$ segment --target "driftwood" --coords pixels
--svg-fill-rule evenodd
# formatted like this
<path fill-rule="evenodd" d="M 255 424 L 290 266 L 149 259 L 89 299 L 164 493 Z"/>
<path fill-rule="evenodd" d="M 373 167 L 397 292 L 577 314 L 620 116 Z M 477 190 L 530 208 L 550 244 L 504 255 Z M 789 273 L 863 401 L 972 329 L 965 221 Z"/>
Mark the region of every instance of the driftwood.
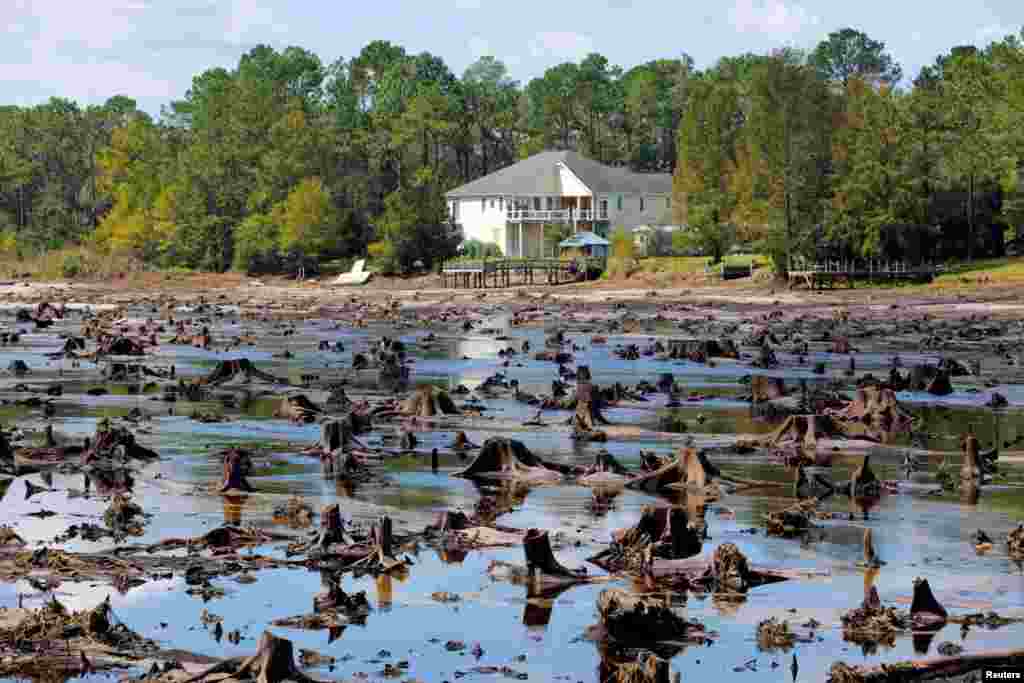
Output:
<path fill-rule="evenodd" d="M 933 658 L 873 666 L 851 666 L 841 662 L 836 662 L 832 665 L 827 679 L 829 683 L 908 683 L 913 681 L 936 680 L 949 680 L 985 668 L 1019 668 L 1024 665 L 1024 649 L 995 651 L 959 656 Z"/>
<path fill-rule="evenodd" d="M 574 438 L 591 441 L 603 441 L 607 439 L 607 435 L 597 429 L 597 425 L 605 425 L 609 424 L 601 412 L 602 401 L 598 387 L 588 382 L 580 382 L 577 386 L 575 401 L 575 413 L 569 421 L 574 431 Z"/>
<path fill-rule="evenodd" d="M 402 403 L 400 410 L 401 414 L 420 417 L 432 417 L 440 415 L 451 415 L 460 413 L 447 392 L 438 389 L 432 385 L 422 385 L 416 389 L 413 395 Z"/>

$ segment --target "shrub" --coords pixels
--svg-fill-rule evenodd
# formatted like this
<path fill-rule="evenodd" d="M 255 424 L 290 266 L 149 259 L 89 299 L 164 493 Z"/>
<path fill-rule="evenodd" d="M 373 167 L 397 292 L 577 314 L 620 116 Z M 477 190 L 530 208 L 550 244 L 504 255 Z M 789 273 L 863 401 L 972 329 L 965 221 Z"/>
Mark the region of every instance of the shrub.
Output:
<path fill-rule="evenodd" d="M 63 277 L 67 279 L 72 279 L 78 276 L 83 271 L 83 265 L 82 258 L 77 254 L 69 254 L 64 257 L 61 268 Z"/>

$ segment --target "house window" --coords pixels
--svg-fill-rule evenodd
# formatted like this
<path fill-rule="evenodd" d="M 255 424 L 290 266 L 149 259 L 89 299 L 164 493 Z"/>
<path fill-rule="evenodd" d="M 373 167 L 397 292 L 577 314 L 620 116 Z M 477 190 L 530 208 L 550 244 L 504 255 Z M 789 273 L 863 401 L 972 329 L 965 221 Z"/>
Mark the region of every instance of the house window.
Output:
<path fill-rule="evenodd" d="M 667 197 L 669 198 L 666 198 L 666 208 L 671 208 L 671 197 Z"/>
<path fill-rule="evenodd" d="M 485 212 L 486 210 L 486 198 L 481 198 L 481 212 Z"/>
<path fill-rule="evenodd" d="M 640 200 L 640 210 L 642 213 L 645 209 L 645 201 L 643 197 L 641 197 Z"/>
<path fill-rule="evenodd" d="M 533 198 L 534 210 L 536 211 L 540 211 L 541 209 L 541 201 L 540 197 L 535 197 Z"/>
<path fill-rule="evenodd" d="M 553 208 L 553 198 L 551 197 L 547 197 L 546 200 L 546 210 L 551 211 Z"/>
<path fill-rule="evenodd" d="M 608 216 L 608 200 L 602 199 L 599 205 L 599 215 L 601 219 L 606 219 Z"/>
<path fill-rule="evenodd" d="M 500 211 L 504 209 L 503 202 L 503 197 L 499 197 L 498 202 L 499 211 Z"/>
<path fill-rule="evenodd" d="M 621 212 L 623 209 L 623 198 L 620 194 L 617 198 L 617 210 Z"/>
<path fill-rule="evenodd" d="M 495 200 L 496 199 L 492 198 L 490 200 L 490 208 L 493 209 L 495 208 Z"/>
<path fill-rule="evenodd" d="M 458 213 L 459 202 L 454 200 L 451 204 L 451 208 L 450 211 L 452 220 L 454 221 L 458 220 Z"/>

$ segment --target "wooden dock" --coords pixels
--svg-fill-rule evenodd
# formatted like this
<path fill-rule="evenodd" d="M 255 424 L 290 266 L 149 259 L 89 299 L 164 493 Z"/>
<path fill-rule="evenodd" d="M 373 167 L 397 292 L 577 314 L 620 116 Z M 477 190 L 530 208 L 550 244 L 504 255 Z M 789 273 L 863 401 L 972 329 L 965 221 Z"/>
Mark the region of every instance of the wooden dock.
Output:
<path fill-rule="evenodd" d="M 456 260 L 444 262 L 441 272 L 444 286 L 454 288 L 499 288 L 532 284 L 543 284 L 554 285 L 577 281 L 581 279 L 596 279 L 596 274 L 604 270 L 605 262 L 604 258 L 569 259 L 537 258 L 533 259 L 506 259 Z"/>
<path fill-rule="evenodd" d="M 789 285 L 791 289 L 802 284 L 813 290 L 827 288 L 831 289 L 844 283 L 848 288 L 853 288 L 857 281 L 879 284 L 906 282 L 929 283 L 943 269 L 939 266 L 931 265 L 910 266 L 900 263 L 853 263 L 832 262 L 821 264 L 817 264 L 789 271 L 788 276 Z"/>

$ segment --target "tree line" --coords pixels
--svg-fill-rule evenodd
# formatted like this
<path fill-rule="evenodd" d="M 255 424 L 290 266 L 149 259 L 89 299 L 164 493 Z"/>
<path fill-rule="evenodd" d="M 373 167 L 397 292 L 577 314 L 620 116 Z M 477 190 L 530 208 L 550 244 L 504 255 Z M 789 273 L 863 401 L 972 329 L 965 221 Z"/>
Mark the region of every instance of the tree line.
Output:
<path fill-rule="evenodd" d="M 356 56 L 326 65 L 307 49 L 258 47 L 243 55 L 234 69 L 214 68 L 197 75 L 182 99 L 170 102 L 156 119 L 139 110 L 127 95 L 87 108 L 62 98 L 32 107 L 0 106 L 0 250 L 25 256 L 80 243 L 106 253 L 124 253 L 153 266 L 278 272 L 328 259 L 369 255 L 381 269 L 406 270 L 420 262 L 427 267 L 452 254 L 462 238 L 449 221 L 443 192 L 547 148 L 570 148 L 601 162 L 646 171 L 673 172 L 678 218 L 711 254 L 722 253 L 735 239 L 758 245 L 783 266 L 794 256 L 807 255 L 824 239 L 850 255 L 870 256 L 880 251 L 888 225 L 927 223 L 935 195 L 952 190 L 971 192 L 968 212 L 973 218 L 975 193 L 1016 190 L 1024 104 L 1024 48 L 1020 37 L 1010 37 L 981 49 L 961 46 L 941 55 L 904 89 L 899 66 L 879 43 L 852 28 L 832 33 L 808 54 L 792 50 L 725 58 L 701 72 L 686 55 L 622 69 L 598 54 L 552 67 L 522 87 L 495 57 L 482 57 L 458 76 L 435 54 L 414 54 L 386 41 L 372 41 Z M 1008 201 L 1000 209 L 1006 217 L 1018 209 Z"/>

